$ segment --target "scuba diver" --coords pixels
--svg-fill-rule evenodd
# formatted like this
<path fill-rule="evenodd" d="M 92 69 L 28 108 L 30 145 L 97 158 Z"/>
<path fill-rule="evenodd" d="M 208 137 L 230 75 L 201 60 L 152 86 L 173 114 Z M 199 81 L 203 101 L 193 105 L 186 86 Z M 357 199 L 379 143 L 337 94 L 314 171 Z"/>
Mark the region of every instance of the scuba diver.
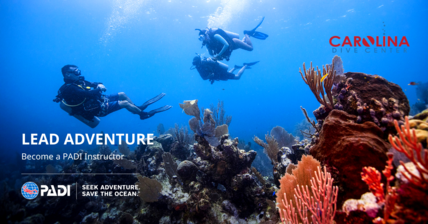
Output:
<path fill-rule="evenodd" d="M 220 60 L 225 59 L 228 61 L 233 50 L 239 49 L 243 49 L 249 51 L 253 51 L 253 46 L 250 37 L 253 37 L 257 39 L 264 40 L 268 37 L 268 35 L 255 30 L 263 23 L 264 17 L 263 17 L 260 23 L 252 30 L 248 31 L 244 30 L 244 37 L 241 41 L 239 38 L 239 34 L 238 34 L 217 28 L 203 29 L 205 30 L 198 29 L 194 29 L 199 31 L 199 40 L 202 41 L 202 47 L 206 46 L 210 55 L 213 56 L 212 60 Z"/>
<path fill-rule="evenodd" d="M 239 80 L 246 69 L 250 69 L 252 65 L 254 65 L 259 62 L 246 63 L 242 66 L 236 66 L 229 71 L 228 70 L 228 65 L 214 60 L 210 58 L 206 58 L 202 59 L 200 55 L 198 55 L 193 58 L 193 65 L 191 69 L 196 68 L 203 80 L 210 80 L 212 85 L 215 81 L 221 81 L 219 80 L 225 81 L 230 80 Z M 232 73 L 236 70 L 234 69 L 240 69 L 236 75 Z"/>
<path fill-rule="evenodd" d="M 61 108 L 93 128 L 98 125 L 99 121 L 98 117 L 103 117 L 109 114 L 124 108 L 134 114 L 138 114 L 141 120 L 143 120 L 151 117 L 157 113 L 165 111 L 173 107 L 168 105 L 148 112 L 143 112 L 148 106 L 156 102 L 167 94 L 163 93 L 149 100 L 140 106 L 136 106 L 127 95 L 123 92 L 106 96 L 107 95 L 101 94 L 107 90 L 103 84 L 99 82 L 90 82 L 85 80 L 77 66 L 73 65 L 65 65 L 61 70 L 63 75 L 65 84 L 61 86 L 56 97 L 53 101 L 58 103 L 61 102 Z"/>

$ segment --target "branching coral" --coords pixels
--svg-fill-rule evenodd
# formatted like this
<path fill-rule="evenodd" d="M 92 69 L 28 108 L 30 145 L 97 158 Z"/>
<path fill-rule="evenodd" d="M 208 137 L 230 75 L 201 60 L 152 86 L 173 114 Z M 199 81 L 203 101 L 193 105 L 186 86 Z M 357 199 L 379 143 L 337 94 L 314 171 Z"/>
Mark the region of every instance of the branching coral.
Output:
<path fill-rule="evenodd" d="M 305 63 L 303 63 L 303 71 L 306 75 L 304 77 L 300 68 L 299 71 L 304 82 L 308 85 L 318 101 L 320 103 L 330 110 L 332 110 L 334 106 L 333 98 L 331 91 L 334 81 L 337 72 L 333 70 L 334 66 L 334 59 L 331 66 L 327 65 L 323 67 L 322 74 L 318 66 L 316 72 L 312 65 L 312 61 L 308 70 L 306 70 Z M 321 79 L 327 75 L 327 76 L 324 80 L 322 85 Z M 326 100 L 325 94 L 328 96 Z"/>
<path fill-rule="evenodd" d="M 295 189 L 297 185 L 304 186 L 310 185 L 311 178 L 315 176 L 315 172 L 320 165 L 319 161 L 318 161 L 311 156 L 306 156 L 304 155 L 301 161 L 298 162 L 297 168 L 293 169 L 291 175 L 287 173 L 280 180 L 280 188 L 277 192 L 277 207 L 282 211 L 284 210 L 289 211 L 293 210 L 296 211 L 297 207 L 297 202 L 289 199 L 290 203 L 288 204 L 288 199 L 286 198 L 292 199 L 295 193 Z M 295 216 L 298 221 L 297 213 L 293 212 L 288 212 L 287 214 L 283 213 L 284 216 L 292 218 L 293 221 Z M 292 222 L 289 218 L 288 220 L 292 223 L 298 223 L 296 222 Z"/>
<path fill-rule="evenodd" d="M 189 133 L 188 129 L 185 127 L 179 127 L 178 124 L 175 124 L 175 127 L 170 129 L 168 132 L 172 134 L 175 141 L 178 141 L 178 143 L 184 146 L 186 146 L 193 143 L 194 141 L 193 135 Z"/>
<path fill-rule="evenodd" d="M 187 115 L 196 116 L 189 120 L 189 125 L 191 130 L 195 133 L 204 138 L 208 141 L 210 145 L 217 147 L 220 144 L 219 139 L 222 135 L 227 134 L 228 132 L 227 124 L 219 125 L 221 126 L 216 127 L 216 122 L 214 118 L 213 119 L 213 114 L 211 110 L 207 109 L 204 110 L 203 118 L 203 122 L 201 121 L 200 116 L 200 111 L 197 104 L 197 100 L 193 100 L 189 101 L 184 101 L 184 103 L 179 106 L 184 109 L 184 113 L 185 111 Z"/>
<path fill-rule="evenodd" d="M 272 128 L 271 133 L 272 138 L 273 136 L 277 143 L 278 141 L 278 145 L 280 148 L 285 147 L 291 147 L 295 143 L 295 139 L 292 134 L 288 133 L 285 129 L 279 126 L 275 126 L 277 127 Z"/>
<path fill-rule="evenodd" d="M 400 130 L 400 128 L 397 121 L 394 121 L 395 127 L 398 133 L 399 137 L 393 137 L 389 134 L 389 140 L 392 146 L 398 151 L 404 153 L 410 160 L 412 164 L 416 167 L 417 173 L 410 171 L 402 161 L 401 164 L 406 172 L 402 173 L 405 179 L 406 179 L 411 183 L 423 189 L 428 189 L 428 150 L 423 148 L 421 143 L 419 143 L 415 130 L 410 128 L 408 117 L 405 117 L 405 125 L 402 125 Z"/>
<path fill-rule="evenodd" d="M 232 119 L 232 116 L 226 116 L 226 114 L 224 108 L 224 103 L 223 101 L 219 101 L 216 108 L 213 104 L 211 104 L 210 109 L 213 113 L 213 117 L 216 123 L 216 126 L 219 126 L 225 124 L 229 127 Z"/>
<path fill-rule="evenodd" d="M 378 204 L 379 203 L 383 203 L 384 201 L 384 192 L 383 185 L 381 182 L 381 175 L 379 171 L 372 167 L 363 167 L 363 170 L 361 174 L 362 178 L 363 181 L 369 186 L 369 190 L 376 196 Z"/>
<path fill-rule="evenodd" d="M 278 159 L 277 156 L 279 151 L 279 147 L 273 136 L 269 136 L 267 133 L 265 136 L 267 143 L 255 136 L 253 140 L 258 144 L 264 148 L 264 153 L 268 156 L 272 163 L 273 164 L 278 163 Z"/>
<path fill-rule="evenodd" d="M 378 217 L 373 220 L 373 223 L 378 224 L 383 224 L 388 221 L 391 214 L 394 208 L 396 201 L 398 197 L 395 187 L 391 187 L 390 182 L 395 178 L 391 174 L 393 158 L 393 154 L 388 152 L 388 159 L 387 164 L 382 172 L 385 176 L 387 181 L 386 192 L 386 198 L 384 194 L 383 184 L 379 181 L 381 181 L 381 174 L 375 168 L 371 167 L 364 167 L 362 174 L 361 172 L 362 179 L 369 187 L 369 189 L 373 194 L 376 197 L 377 203 L 379 206 L 385 205 L 383 218 Z M 365 211 L 369 213 L 369 210 Z M 373 217 L 372 215 L 369 216 Z"/>
<path fill-rule="evenodd" d="M 311 192 L 307 184 L 306 187 L 297 185 L 298 186 L 294 189 L 295 193 L 294 196 L 297 207 L 296 209 L 292 205 L 292 199 L 288 204 L 286 195 L 284 192 L 284 199 L 282 200 L 282 204 L 285 209 L 280 210 L 281 220 L 284 223 L 288 223 L 297 224 L 298 222 L 297 216 L 295 211 L 297 210 L 300 218 L 304 224 L 309 224 L 308 216 L 307 212 L 310 211 L 311 215 L 312 223 L 325 224 L 331 224 L 336 212 L 336 207 L 338 188 L 332 185 L 333 179 L 324 166 L 324 172 L 321 172 L 319 165 L 316 173 L 315 171 L 315 176 L 311 178 Z"/>

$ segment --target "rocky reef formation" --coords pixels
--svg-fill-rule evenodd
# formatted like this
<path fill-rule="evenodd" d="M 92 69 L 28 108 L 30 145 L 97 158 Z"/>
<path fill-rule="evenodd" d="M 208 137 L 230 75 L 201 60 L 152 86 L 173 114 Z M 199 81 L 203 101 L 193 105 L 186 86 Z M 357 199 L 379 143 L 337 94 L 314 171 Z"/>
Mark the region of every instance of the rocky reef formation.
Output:
<path fill-rule="evenodd" d="M 386 136 L 390 133 L 394 133 L 393 121 L 396 120 L 403 125 L 404 117 L 408 115 L 410 111 L 410 108 L 408 100 L 401 88 L 396 84 L 389 82 L 381 76 L 364 74 L 364 73 L 347 72 L 344 75 L 347 79 L 335 85 L 332 89 L 333 96 L 336 100 L 334 108 L 336 109 L 343 110 L 349 114 L 356 115 L 356 123 L 363 123 L 370 120 L 380 127 L 385 132 Z M 320 118 L 322 109 L 321 108 L 314 112 L 314 114 L 318 119 Z"/>
<path fill-rule="evenodd" d="M 373 122 L 383 130 L 385 139 L 389 133 L 394 133 L 393 121 L 396 120 L 403 125 L 404 117 L 410 113 L 410 108 L 408 100 L 401 88 L 396 84 L 389 82 L 381 76 L 354 72 L 349 72 L 336 76 L 337 69 L 334 63 L 338 61 L 336 56 L 333 60 L 332 65 L 327 65 L 322 71 L 318 69 L 313 68 L 311 64 L 310 68 L 306 70 L 305 64 L 303 64 L 303 72 L 300 71 L 302 78 L 314 94 L 317 99 L 322 105 L 312 113 L 321 125 L 322 121 L 327 117 L 331 110 L 335 109 L 342 110 L 352 115 L 356 115 L 356 123 L 363 123 L 367 121 Z"/>
<path fill-rule="evenodd" d="M 338 204 L 340 205 L 345 200 L 351 198 L 359 198 L 363 193 L 367 192 L 367 187 L 361 179 L 360 173 L 363 166 L 371 166 L 381 170 L 385 165 L 387 158 L 386 153 L 391 146 L 382 139 L 383 133 L 381 129 L 372 122 L 368 122 L 361 124 L 355 123 L 356 116 L 339 110 L 333 110 L 324 121 L 320 134 L 319 140 L 310 150 L 311 155 L 328 166 L 333 168 L 337 171 L 334 175 L 336 181 L 339 186 L 339 193 Z"/>

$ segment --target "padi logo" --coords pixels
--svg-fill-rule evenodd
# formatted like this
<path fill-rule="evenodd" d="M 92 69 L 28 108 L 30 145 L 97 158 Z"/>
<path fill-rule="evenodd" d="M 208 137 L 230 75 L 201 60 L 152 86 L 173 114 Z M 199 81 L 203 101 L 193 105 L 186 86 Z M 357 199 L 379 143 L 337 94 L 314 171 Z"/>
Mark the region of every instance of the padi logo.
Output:
<path fill-rule="evenodd" d="M 39 193 L 39 189 L 37 185 L 33 182 L 26 182 L 21 188 L 21 193 L 25 199 L 31 200 L 37 197 Z"/>
<path fill-rule="evenodd" d="M 66 196 L 70 196 L 70 185 L 64 186 L 66 185 L 58 185 L 55 187 L 54 185 L 50 185 L 50 187 L 47 185 L 41 185 L 40 195 L 42 196 L 46 196 L 50 197 L 54 196 L 59 197 Z M 33 182 L 27 182 L 22 186 L 21 191 L 23 197 L 29 200 L 35 199 L 38 195 L 39 193 L 39 189 L 38 185 Z"/>
<path fill-rule="evenodd" d="M 46 185 L 41 185 L 41 196 L 45 196 L 45 193 L 47 193 L 46 197 L 47 196 L 70 196 L 70 185 L 65 186 L 63 185 L 59 185 L 58 184 L 57 189 L 53 186 L 55 185 L 49 185 L 51 186 L 50 188 Z"/>
<path fill-rule="evenodd" d="M 400 51 L 400 47 L 410 47 L 409 43 L 405 35 L 400 38 L 396 36 L 377 36 L 375 37 L 369 36 L 364 37 L 356 36 L 351 37 L 347 36 L 343 38 L 339 36 L 332 36 L 329 40 L 329 44 L 333 47 L 332 50 L 333 53 L 339 52 L 342 53 L 358 53 L 358 47 L 365 47 L 364 52 L 367 53 L 399 53 L 401 52 L 406 53 L 408 49 L 404 48 Z"/>

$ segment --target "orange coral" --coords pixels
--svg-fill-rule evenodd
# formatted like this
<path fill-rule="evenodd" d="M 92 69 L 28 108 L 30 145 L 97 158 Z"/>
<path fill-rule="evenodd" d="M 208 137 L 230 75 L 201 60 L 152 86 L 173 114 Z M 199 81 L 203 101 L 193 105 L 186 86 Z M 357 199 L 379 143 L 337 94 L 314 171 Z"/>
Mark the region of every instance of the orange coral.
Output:
<path fill-rule="evenodd" d="M 309 224 L 308 211 L 311 213 L 312 223 L 325 224 L 329 224 L 333 221 L 336 211 L 336 205 L 338 192 L 338 188 L 332 186 L 333 180 L 329 172 L 327 172 L 324 166 L 324 172 L 321 171 L 320 166 L 318 166 L 314 177 L 311 178 L 311 186 L 309 189 L 308 185 L 294 188 L 294 192 L 295 204 L 297 204 L 297 209 L 293 205 L 292 200 L 287 201 L 287 196 L 284 192 L 284 198 L 281 203 L 284 208 L 279 210 L 281 221 L 285 224 L 298 224 L 299 222 L 296 211 L 297 210 L 301 221 L 305 224 Z"/>
<path fill-rule="evenodd" d="M 303 155 L 301 161 L 298 162 L 297 168 L 292 170 L 293 175 L 285 174 L 280 180 L 280 189 L 276 192 L 277 198 L 277 205 L 280 211 L 284 210 L 282 209 L 289 210 L 294 209 L 294 211 L 297 209 L 297 203 L 293 200 L 295 193 L 294 189 L 296 188 L 298 184 L 302 186 L 310 186 L 311 178 L 315 176 L 315 173 L 320 165 L 319 161 L 310 156 Z M 294 212 L 289 213 L 292 215 L 298 216 Z M 287 197 L 286 199 L 285 194 Z"/>
<path fill-rule="evenodd" d="M 402 125 L 400 130 L 400 128 L 397 121 L 395 119 L 394 123 L 399 136 L 391 137 L 393 136 L 389 135 L 389 140 L 391 144 L 396 150 L 405 154 L 415 166 L 420 175 L 417 175 L 412 172 L 406 167 L 402 161 L 400 162 L 406 172 L 403 172 L 403 176 L 411 183 L 423 189 L 428 189 L 428 150 L 423 148 L 421 143 L 419 143 L 416 134 L 415 130 L 410 128 L 408 117 L 405 117 L 405 125 Z"/>
<path fill-rule="evenodd" d="M 369 187 L 369 190 L 374 194 L 377 199 L 377 203 L 383 203 L 384 201 L 384 194 L 383 185 L 381 182 L 381 175 L 379 171 L 372 167 L 363 167 L 363 172 L 361 173 L 362 179 Z"/>

